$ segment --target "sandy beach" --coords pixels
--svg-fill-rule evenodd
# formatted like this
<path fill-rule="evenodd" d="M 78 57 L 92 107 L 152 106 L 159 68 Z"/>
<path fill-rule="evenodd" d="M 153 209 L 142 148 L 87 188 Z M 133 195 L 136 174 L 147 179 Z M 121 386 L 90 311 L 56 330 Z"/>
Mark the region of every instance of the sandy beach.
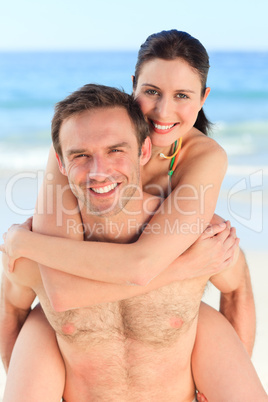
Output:
<path fill-rule="evenodd" d="M 265 271 L 265 265 L 268 260 L 268 252 L 264 251 L 248 251 L 246 253 L 248 262 L 250 267 L 253 287 L 255 298 L 257 317 L 257 324 L 256 339 L 252 361 L 253 361 L 256 370 L 267 393 L 268 391 L 268 345 L 267 341 L 268 337 L 268 322 L 267 317 L 268 295 L 267 289 L 268 277 L 267 271 Z M 211 285 L 209 285 L 203 300 L 205 301 L 217 309 L 219 298 L 219 292 Z M 4 391 L 5 381 L 5 373 L 1 364 L 0 366 L 0 401 L 2 401 L 2 396 Z"/>

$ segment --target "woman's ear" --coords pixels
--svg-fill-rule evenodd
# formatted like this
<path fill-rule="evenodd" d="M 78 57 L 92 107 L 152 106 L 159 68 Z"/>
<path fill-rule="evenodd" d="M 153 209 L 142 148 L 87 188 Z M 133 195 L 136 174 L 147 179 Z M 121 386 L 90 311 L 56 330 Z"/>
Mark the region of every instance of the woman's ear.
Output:
<path fill-rule="evenodd" d="M 205 93 L 201 101 L 201 108 L 202 108 L 211 90 L 210 86 L 209 88 L 208 86 L 205 90 Z"/>
<path fill-rule="evenodd" d="M 150 160 L 151 154 L 152 145 L 151 140 L 148 135 L 145 140 L 141 148 L 140 165 L 142 166 L 144 165 Z"/>
<path fill-rule="evenodd" d="M 62 161 L 59 155 L 56 152 L 56 159 L 57 159 L 60 172 L 64 175 L 67 176 L 67 173 L 64 166 Z"/>

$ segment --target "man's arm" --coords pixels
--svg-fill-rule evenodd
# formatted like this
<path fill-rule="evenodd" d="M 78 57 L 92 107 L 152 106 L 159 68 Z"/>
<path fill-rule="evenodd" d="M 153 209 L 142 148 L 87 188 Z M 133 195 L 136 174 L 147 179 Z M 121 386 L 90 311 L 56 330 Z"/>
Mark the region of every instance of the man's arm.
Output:
<path fill-rule="evenodd" d="M 210 280 L 221 292 L 220 309 L 221 313 L 226 317 L 235 329 L 250 356 L 252 355 L 255 340 L 256 322 L 256 317 L 254 300 L 249 271 L 245 256 L 241 249 L 239 249 L 239 254 L 236 262 L 225 271 L 212 277 Z"/>
<path fill-rule="evenodd" d="M 210 281 L 221 291 L 220 312 L 225 316 L 235 329 L 250 356 L 252 355 L 255 340 L 256 322 L 256 317 L 254 299 L 253 295 L 249 270 L 243 251 L 239 248 L 237 248 L 233 263 L 226 269 L 210 278 Z M 211 224 L 218 224 L 224 220 L 219 215 L 214 215 Z"/>
<path fill-rule="evenodd" d="M 243 252 L 241 249 L 240 251 L 238 262 L 239 266 L 243 269 L 240 277 L 240 281 L 236 289 L 228 293 L 221 293 L 220 308 L 221 313 L 226 317 L 235 329 L 245 347 L 251 357 L 255 341 L 256 325 L 256 316 L 254 300 L 249 269 Z"/>
<path fill-rule="evenodd" d="M 13 348 L 19 333 L 31 309 L 31 305 L 35 298 L 35 294 L 32 289 L 19 284 L 10 279 L 10 274 L 3 272 L 1 285 L 0 318 L 0 351 L 5 370 L 7 371 L 9 364 Z M 6 264 L 6 255 L 3 253 L 3 264 Z"/>

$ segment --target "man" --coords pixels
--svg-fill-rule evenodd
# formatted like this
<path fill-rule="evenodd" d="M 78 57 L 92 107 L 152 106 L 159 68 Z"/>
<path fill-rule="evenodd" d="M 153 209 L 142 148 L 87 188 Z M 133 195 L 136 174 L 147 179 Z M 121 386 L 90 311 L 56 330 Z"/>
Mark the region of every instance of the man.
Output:
<path fill-rule="evenodd" d="M 162 280 L 160 275 L 147 286 L 145 295 L 143 289 L 110 285 L 111 302 L 97 305 L 96 299 L 101 300 L 102 285 L 97 282 L 87 281 L 72 277 L 72 288 L 64 289 L 68 296 L 71 310 L 65 311 L 54 302 L 55 309 L 51 306 L 47 288 L 34 264 L 30 264 L 23 269 L 18 266 L 13 274 L 6 273 L 3 285 L 6 290 L 3 295 L 4 306 L 10 308 L 2 313 L 2 322 L 11 320 L 11 327 L 23 320 L 36 294 L 39 299 L 47 318 L 55 332 L 66 370 L 66 385 L 63 398 L 68 402 L 107 401 L 193 401 L 195 390 L 191 370 L 191 354 L 194 346 L 200 301 L 209 276 L 205 276 L 181 282 L 175 282 L 158 289 Z M 111 88 L 88 85 L 68 97 L 65 116 L 58 128 L 61 151 L 59 165 L 62 172 L 67 175 L 73 191 L 78 199 L 86 235 L 92 240 L 113 241 L 115 225 L 121 228 L 117 241 L 123 243 L 135 241 L 139 233 L 136 229 L 150 221 L 151 214 L 160 206 L 157 198 L 141 193 L 140 166 L 148 161 L 150 154 L 150 143 L 146 137 L 147 127 L 136 104 L 129 96 Z M 211 279 L 221 288 L 225 289 L 224 280 L 228 272 Z M 249 384 L 243 384 L 245 395 L 250 396 Z M 135 217 L 135 225 L 128 226 L 129 217 Z M 255 378 L 254 370 L 248 365 L 249 373 Z M 189 261 L 186 251 L 184 261 Z M 264 395 L 261 390 L 257 397 Z"/>

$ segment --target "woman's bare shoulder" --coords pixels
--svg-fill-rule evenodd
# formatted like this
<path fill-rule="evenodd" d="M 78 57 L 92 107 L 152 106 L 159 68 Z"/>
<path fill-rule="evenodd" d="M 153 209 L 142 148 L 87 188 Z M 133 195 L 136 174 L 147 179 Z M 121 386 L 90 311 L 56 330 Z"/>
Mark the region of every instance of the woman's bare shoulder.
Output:
<path fill-rule="evenodd" d="M 196 130 L 196 132 L 191 137 L 187 138 L 183 145 L 184 149 L 182 152 L 180 161 L 174 175 L 174 183 L 180 181 L 183 176 L 188 176 L 202 171 L 205 173 L 209 171 L 211 175 L 213 171 L 221 176 L 225 174 L 228 166 L 228 159 L 225 150 L 212 138 L 208 137 Z"/>
<path fill-rule="evenodd" d="M 208 162 L 209 160 L 213 161 L 217 160 L 222 163 L 227 163 L 227 155 L 225 150 L 212 138 L 205 135 L 196 129 L 193 134 L 187 138 L 184 145 L 186 149 L 185 150 L 185 156 L 190 163 L 192 158 L 200 160 L 200 161 L 206 159 Z"/>

